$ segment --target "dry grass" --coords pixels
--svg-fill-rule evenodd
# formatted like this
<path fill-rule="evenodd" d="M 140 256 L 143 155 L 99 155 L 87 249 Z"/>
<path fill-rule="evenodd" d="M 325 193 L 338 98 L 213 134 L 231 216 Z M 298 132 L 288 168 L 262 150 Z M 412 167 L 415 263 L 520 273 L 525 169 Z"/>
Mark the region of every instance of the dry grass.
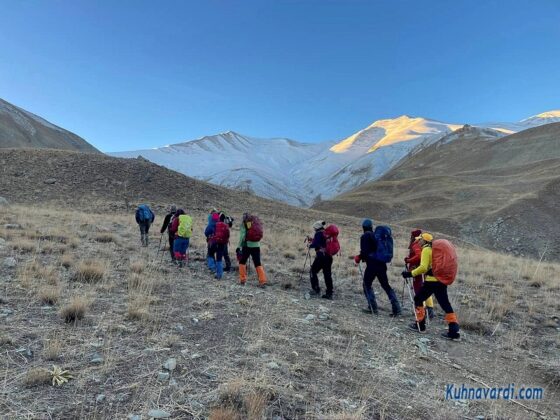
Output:
<path fill-rule="evenodd" d="M 55 286 L 43 286 L 38 290 L 37 295 L 39 302 L 43 304 L 50 305 L 54 305 L 58 303 L 61 297 L 61 291 L 59 287 Z"/>
<path fill-rule="evenodd" d="M 70 254 L 65 254 L 60 258 L 60 262 L 63 267 L 68 269 L 74 265 L 74 257 Z"/>
<path fill-rule="evenodd" d="M 75 296 L 70 300 L 68 304 L 63 307 L 60 312 L 60 315 L 66 323 L 71 323 L 83 319 L 86 313 L 89 306 L 89 301 L 85 298 L 81 296 Z"/>
<path fill-rule="evenodd" d="M 243 418 L 242 414 L 235 409 L 231 407 L 218 407 L 213 409 L 212 409 L 209 416 L 209 420 L 242 420 Z"/>
<path fill-rule="evenodd" d="M 26 372 L 23 380 L 24 386 L 31 387 L 48 384 L 52 381 L 52 377 L 48 370 L 43 368 L 33 368 Z"/>
<path fill-rule="evenodd" d="M 130 270 L 134 273 L 138 274 L 142 274 L 145 271 L 146 267 L 145 261 L 137 260 L 136 261 L 132 261 L 130 264 Z"/>
<path fill-rule="evenodd" d="M 37 246 L 36 242 L 25 239 L 19 238 L 18 239 L 11 241 L 11 245 L 14 250 L 17 251 L 24 253 L 29 253 L 36 250 Z"/>
<path fill-rule="evenodd" d="M 100 233 L 95 236 L 95 240 L 96 242 L 105 243 L 114 243 L 116 242 L 116 238 L 114 234 L 105 232 L 106 233 Z"/>
<path fill-rule="evenodd" d="M 51 361 L 55 361 L 59 359 L 62 353 L 62 342 L 55 338 L 54 339 L 46 340 L 44 345 L 43 352 L 43 357 L 47 360 Z"/>
<path fill-rule="evenodd" d="M 98 260 L 88 260 L 79 262 L 72 276 L 72 280 L 81 282 L 90 283 L 96 283 L 102 281 L 106 273 L 106 267 L 104 263 Z"/>

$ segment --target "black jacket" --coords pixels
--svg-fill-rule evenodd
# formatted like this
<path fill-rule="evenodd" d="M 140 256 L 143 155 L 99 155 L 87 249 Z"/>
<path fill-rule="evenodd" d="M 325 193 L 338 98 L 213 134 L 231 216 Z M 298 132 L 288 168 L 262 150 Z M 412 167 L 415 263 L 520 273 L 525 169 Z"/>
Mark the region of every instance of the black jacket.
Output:
<path fill-rule="evenodd" d="M 377 243 L 375 239 L 373 231 L 367 231 L 361 236 L 360 243 L 360 256 L 361 260 L 367 262 L 377 249 Z"/>
<path fill-rule="evenodd" d="M 164 233 L 166 229 L 170 226 L 171 221 L 172 217 L 176 214 L 174 212 L 170 212 L 172 213 L 167 214 L 164 219 L 163 224 L 161 228 L 160 233 Z"/>

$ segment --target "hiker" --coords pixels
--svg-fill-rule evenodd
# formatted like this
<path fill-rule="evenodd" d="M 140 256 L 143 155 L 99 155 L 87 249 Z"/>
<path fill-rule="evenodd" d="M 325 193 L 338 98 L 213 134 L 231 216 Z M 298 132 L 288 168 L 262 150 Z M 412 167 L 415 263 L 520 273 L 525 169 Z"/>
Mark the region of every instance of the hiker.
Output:
<path fill-rule="evenodd" d="M 446 338 L 453 340 L 460 340 L 459 326 L 456 315 L 449 301 L 446 284 L 436 278 L 432 270 L 433 254 L 433 237 L 430 233 L 424 232 L 417 239 L 422 249 L 420 264 L 417 268 L 411 271 L 407 270 L 402 272 L 403 278 L 410 278 L 425 274 L 425 280 L 419 292 L 414 299 L 416 317 L 417 321 L 408 326 L 412 329 L 424 334 L 426 331 L 426 312 L 423 303 L 428 297 L 434 294 L 439 304 L 445 313 L 445 320 L 448 324 L 448 331 L 442 334 Z M 448 284 L 452 282 L 456 273 L 456 266 L 451 280 Z"/>
<path fill-rule="evenodd" d="M 216 273 L 216 248 L 214 238 L 215 228 L 216 224 L 219 220 L 219 214 L 213 209 L 208 217 L 208 224 L 205 230 L 205 234 L 207 242 L 207 265 L 210 271 Z"/>
<path fill-rule="evenodd" d="M 239 249 L 241 255 L 239 261 L 239 285 L 245 285 L 247 278 L 247 270 L 246 263 L 250 256 L 253 261 L 258 277 L 259 287 L 263 288 L 266 286 L 267 278 L 263 266 L 261 265 L 260 242 L 263 236 L 263 232 L 262 225 L 258 217 L 244 212 L 240 228 Z"/>
<path fill-rule="evenodd" d="M 229 256 L 229 240 L 228 242 L 225 246 L 223 253 L 224 262 L 225 262 L 224 272 L 229 272 L 231 269 L 231 260 Z M 220 213 L 220 221 L 225 222 L 228 227 L 230 231 L 233 225 L 234 219 L 234 218 L 230 216 L 227 216 L 224 212 Z"/>
<path fill-rule="evenodd" d="M 163 234 L 167 229 L 168 235 L 169 250 L 170 252 L 172 262 L 175 261 L 174 251 L 173 249 L 175 237 L 175 233 L 174 233 L 169 229 L 172 225 L 173 219 L 177 210 L 175 205 L 171 205 L 170 208 L 169 213 L 165 216 L 162 227 L 161 226 L 160 233 Z"/>
<path fill-rule="evenodd" d="M 372 288 L 373 281 L 377 277 L 381 286 L 386 293 L 391 303 L 392 309 L 391 316 L 395 317 L 401 315 L 401 307 L 396 294 L 389 284 L 387 273 L 387 262 L 391 261 L 393 253 L 391 231 L 389 227 L 385 226 L 377 226 L 374 233 L 373 228 L 373 221 L 369 219 L 365 219 L 362 224 L 363 232 L 360 241 L 360 254 L 354 257 L 354 262 L 359 265 L 361 261 L 366 261 L 366 267 L 363 277 L 363 288 L 369 307 L 362 310 L 367 313 L 379 314 L 375 294 Z"/>
<path fill-rule="evenodd" d="M 309 249 L 314 249 L 316 253 L 315 258 L 310 268 L 310 275 L 311 289 L 310 294 L 314 296 L 320 296 L 325 299 L 333 300 L 333 290 L 332 269 L 333 257 L 326 252 L 326 237 L 324 233 L 325 231 L 326 222 L 321 220 L 315 222 L 312 226 L 315 232 L 314 236 L 308 246 Z M 321 289 L 319 283 L 318 274 L 322 269 L 326 288 L 326 293 L 321 296 Z"/>
<path fill-rule="evenodd" d="M 411 232 L 410 242 L 408 247 L 409 251 L 409 255 L 404 260 L 408 271 L 412 271 L 420 265 L 421 255 L 422 248 L 416 238 L 422 234 L 422 230 L 416 229 Z M 414 294 L 417 295 L 421 288 L 424 281 L 422 274 L 413 278 L 413 286 Z M 433 297 L 429 296 L 424 303 L 426 307 L 429 319 L 434 319 Z"/>
<path fill-rule="evenodd" d="M 142 246 L 147 247 L 149 242 L 149 230 L 151 225 L 155 219 L 155 215 L 152 211 L 147 204 L 142 204 L 138 206 L 136 211 L 135 216 L 136 221 L 139 226 L 141 235 L 141 242 Z"/>
<path fill-rule="evenodd" d="M 224 269 L 222 260 L 227 254 L 227 248 L 229 241 L 230 233 L 228 224 L 223 220 L 220 217 L 215 225 L 214 232 L 212 239 L 213 243 L 213 248 L 215 259 L 215 279 L 221 280 L 223 276 Z M 224 214 L 219 214 L 221 216 Z"/>
<path fill-rule="evenodd" d="M 170 231 L 174 233 L 174 242 L 173 246 L 174 258 L 177 264 L 181 268 L 184 266 L 187 261 L 187 252 L 192 234 L 192 226 L 193 222 L 191 216 L 187 215 L 183 209 L 178 209 L 175 214 L 173 220 Z"/>

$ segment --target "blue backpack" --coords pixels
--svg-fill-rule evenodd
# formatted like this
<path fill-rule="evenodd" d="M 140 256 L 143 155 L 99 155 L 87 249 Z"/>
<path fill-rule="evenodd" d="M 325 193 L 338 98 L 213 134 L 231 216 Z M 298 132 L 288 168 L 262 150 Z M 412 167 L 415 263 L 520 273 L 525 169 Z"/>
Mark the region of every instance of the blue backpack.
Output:
<path fill-rule="evenodd" d="M 144 222 L 148 221 L 151 222 L 152 218 L 152 212 L 147 205 L 140 205 L 138 208 L 138 212 L 140 221 Z"/>
<path fill-rule="evenodd" d="M 377 246 L 376 250 L 374 254 L 374 258 L 378 261 L 388 263 L 392 261 L 393 255 L 393 242 L 392 233 L 390 227 L 386 226 L 377 226 L 374 232 L 374 236 Z"/>

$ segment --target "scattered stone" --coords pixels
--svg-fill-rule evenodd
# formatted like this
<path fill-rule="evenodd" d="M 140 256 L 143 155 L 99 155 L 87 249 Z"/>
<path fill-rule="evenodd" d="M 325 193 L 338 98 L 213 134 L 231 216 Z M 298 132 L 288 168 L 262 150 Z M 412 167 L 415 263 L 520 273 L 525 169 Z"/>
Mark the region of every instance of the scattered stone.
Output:
<path fill-rule="evenodd" d="M 193 354 L 189 357 L 193 360 L 198 359 L 202 357 L 202 355 L 198 353 L 195 353 Z"/>
<path fill-rule="evenodd" d="M 170 373 L 168 372 L 162 372 L 164 371 L 158 373 L 157 381 L 163 382 L 169 380 L 170 376 Z"/>
<path fill-rule="evenodd" d="M 130 414 L 127 418 L 129 420 L 141 420 L 141 416 L 139 415 L 134 414 Z"/>
<path fill-rule="evenodd" d="M 321 320 L 327 320 L 329 319 L 329 315 L 326 313 L 321 313 L 318 318 Z"/>
<path fill-rule="evenodd" d="M 305 300 L 310 300 L 311 298 L 310 293 L 308 292 L 306 292 L 304 296 Z"/>
<path fill-rule="evenodd" d="M 405 381 L 404 382 L 409 386 L 413 388 L 416 388 L 418 386 L 417 382 L 411 379 L 405 379 Z"/>
<path fill-rule="evenodd" d="M 104 358 L 100 355 L 98 353 L 94 353 L 90 361 L 92 363 L 96 364 L 100 364 L 104 362 Z"/>
<path fill-rule="evenodd" d="M 0 207 L 9 206 L 9 201 L 5 198 L 0 196 Z"/>
<path fill-rule="evenodd" d="M 31 359 L 32 357 L 33 359 L 33 351 L 29 348 L 20 348 L 16 350 L 16 352 L 21 354 L 27 358 Z"/>
<path fill-rule="evenodd" d="M 9 224 L 4 224 L 4 228 L 8 230 L 18 230 L 22 229 L 22 226 L 19 224 L 11 223 L 7 223 Z"/>
<path fill-rule="evenodd" d="M 267 364 L 267 367 L 270 369 L 276 370 L 280 369 L 280 367 L 277 362 L 272 361 Z"/>
<path fill-rule="evenodd" d="M 192 317 L 191 322 L 196 325 L 199 323 L 199 319 L 197 318 L 193 318 Z"/>
<path fill-rule="evenodd" d="M 44 183 L 50 185 L 55 184 L 57 181 L 57 179 L 53 178 L 49 178 L 45 180 L 44 179 Z"/>
<path fill-rule="evenodd" d="M 179 332 L 183 332 L 184 330 L 184 326 L 181 324 L 177 324 L 175 327 L 175 329 Z"/>
<path fill-rule="evenodd" d="M 173 387 L 177 387 L 178 385 L 177 381 L 173 378 L 169 381 L 169 385 Z"/>
<path fill-rule="evenodd" d="M 98 396 L 97 394 L 96 401 L 98 403 L 103 403 L 106 398 L 105 394 L 99 394 Z"/>
<path fill-rule="evenodd" d="M 148 416 L 152 418 L 157 419 L 167 418 L 171 417 L 171 414 L 163 410 L 157 409 L 153 409 L 148 412 Z"/>
<path fill-rule="evenodd" d="M 415 340 L 415 344 L 419 349 L 423 355 L 427 355 L 428 353 L 428 348 L 427 344 L 428 341 L 429 342 L 429 339 L 422 338 Z M 426 341 L 423 340 L 427 340 L 427 342 L 426 342 Z"/>
<path fill-rule="evenodd" d="M 295 304 L 299 303 L 299 299 L 292 299 L 291 302 Z M 0 244 L 1 246 L 1 241 Z"/>
<path fill-rule="evenodd" d="M 315 319 L 315 315 L 312 314 L 308 314 L 304 319 L 307 321 L 311 321 Z"/>
<path fill-rule="evenodd" d="M 6 243 L 6 240 L 2 238 L 0 238 L 0 248 L 4 247 Z"/>
<path fill-rule="evenodd" d="M 169 358 L 164 364 L 163 366 L 165 370 L 171 371 L 175 370 L 177 364 L 176 363 L 176 359 L 174 358 Z"/>
<path fill-rule="evenodd" d="M 4 259 L 3 266 L 9 268 L 13 268 L 17 266 L 17 260 L 13 257 L 8 257 Z"/>

